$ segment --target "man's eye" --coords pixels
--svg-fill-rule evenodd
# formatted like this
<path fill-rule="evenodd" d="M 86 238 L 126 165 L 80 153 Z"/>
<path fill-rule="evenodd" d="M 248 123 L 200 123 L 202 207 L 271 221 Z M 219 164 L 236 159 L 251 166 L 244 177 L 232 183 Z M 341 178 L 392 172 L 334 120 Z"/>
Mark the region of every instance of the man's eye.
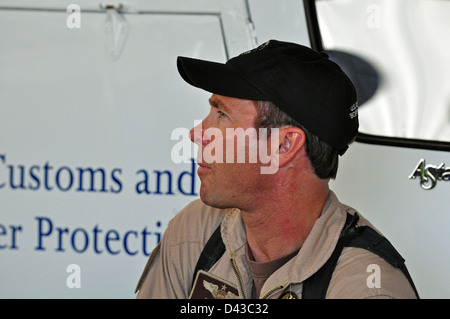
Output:
<path fill-rule="evenodd" d="M 217 112 L 219 116 L 220 119 L 220 117 L 224 117 L 227 115 L 225 113 L 219 110 Z"/>

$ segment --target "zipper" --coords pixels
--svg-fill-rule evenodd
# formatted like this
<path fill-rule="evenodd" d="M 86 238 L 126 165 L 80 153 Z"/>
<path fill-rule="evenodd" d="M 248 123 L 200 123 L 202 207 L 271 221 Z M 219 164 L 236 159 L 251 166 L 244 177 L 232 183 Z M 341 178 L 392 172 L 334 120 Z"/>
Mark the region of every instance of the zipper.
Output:
<path fill-rule="evenodd" d="M 280 286 L 276 286 L 268 290 L 260 299 L 267 299 L 270 294 L 276 290 L 281 289 L 285 286 L 282 285 L 278 285 Z"/>
<path fill-rule="evenodd" d="M 235 260 L 235 253 L 232 253 L 230 259 L 231 265 L 237 279 L 241 293 L 244 299 L 247 299 L 244 290 L 243 285 L 243 281 L 240 273 Z M 283 283 L 268 290 L 260 299 L 266 299 L 275 291 L 283 288 L 287 285 L 287 281 Z"/>
<path fill-rule="evenodd" d="M 261 297 L 260 299 L 267 299 L 271 293 L 272 294 L 275 291 L 281 289 L 285 287 L 286 284 L 287 286 L 287 282 L 286 282 L 282 284 L 274 287 L 270 289 L 262 296 Z"/>
<path fill-rule="evenodd" d="M 238 281 L 239 287 L 242 295 L 245 300 L 246 298 L 246 297 L 243 286 L 243 281 L 240 273 L 235 260 L 235 255 L 234 251 L 231 255 L 230 260 L 233 271 L 235 274 Z"/>

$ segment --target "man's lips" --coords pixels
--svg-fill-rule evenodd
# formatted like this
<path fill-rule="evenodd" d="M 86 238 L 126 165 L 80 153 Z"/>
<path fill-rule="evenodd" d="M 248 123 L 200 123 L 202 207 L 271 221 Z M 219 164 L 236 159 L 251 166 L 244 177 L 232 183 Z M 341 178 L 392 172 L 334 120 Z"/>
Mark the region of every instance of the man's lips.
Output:
<path fill-rule="evenodd" d="M 211 167 L 203 163 L 196 163 L 200 166 L 199 167 L 197 171 L 198 172 L 205 172 L 211 170 Z"/>

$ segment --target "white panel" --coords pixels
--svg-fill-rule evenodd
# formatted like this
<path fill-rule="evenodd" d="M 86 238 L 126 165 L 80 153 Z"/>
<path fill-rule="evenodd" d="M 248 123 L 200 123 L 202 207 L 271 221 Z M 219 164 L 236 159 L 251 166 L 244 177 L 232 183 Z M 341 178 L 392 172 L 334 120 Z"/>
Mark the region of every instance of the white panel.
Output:
<path fill-rule="evenodd" d="M 106 12 L 81 14 L 81 28 L 69 29 L 65 23 L 69 13 L 62 12 L 0 10 L 0 207 L 0 297 L 113 298 L 134 297 L 133 291 L 150 251 L 174 214 L 196 197 L 199 181 L 190 163 L 175 164 L 171 158 L 171 149 L 178 142 L 170 140 L 172 131 L 179 127 L 189 129 L 209 111 L 208 94 L 187 85 L 177 73 L 176 56 L 183 55 L 219 61 L 226 61 L 226 52 L 218 15 L 125 14 L 124 18 L 130 28 L 121 54 L 117 60 L 112 59 L 108 47 L 111 35 L 105 32 Z M 81 288 L 68 288 L 66 266 L 77 263 L 81 268 Z M 80 169 L 104 169 L 105 184 L 103 189 L 100 173 L 96 173 L 92 192 L 89 174 L 80 176 Z M 142 169 L 148 173 L 150 194 L 136 192 L 136 185 L 144 179 Z M 172 174 L 171 194 L 166 194 L 169 190 L 166 170 Z M 156 171 L 161 173 L 159 194 Z M 22 188 L 20 173 L 25 172 Z"/>
<path fill-rule="evenodd" d="M 308 31 L 305 18 L 303 2 L 296 0 L 249 0 L 248 2 L 251 17 L 254 24 L 256 36 L 259 44 L 263 43 L 271 39 L 275 39 L 279 40 L 292 42 L 310 46 Z"/>

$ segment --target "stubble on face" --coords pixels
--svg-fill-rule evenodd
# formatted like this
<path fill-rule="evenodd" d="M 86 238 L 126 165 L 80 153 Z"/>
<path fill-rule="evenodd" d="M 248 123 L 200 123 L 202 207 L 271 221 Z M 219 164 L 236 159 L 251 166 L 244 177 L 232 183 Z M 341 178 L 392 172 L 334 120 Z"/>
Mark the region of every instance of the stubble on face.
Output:
<path fill-rule="evenodd" d="M 244 206 L 251 204 L 257 194 L 257 189 L 264 185 L 260 171 L 261 164 L 257 161 L 256 163 L 249 163 L 249 152 L 250 138 L 257 138 L 257 136 L 240 139 L 236 135 L 230 136 L 225 129 L 241 129 L 245 131 L 249 128 L 254 128 L 254 120 L 257 114 L 254 101 L 214 95 L 210 98 L 211 111 L 207 118 L 202 122 L 202 130 L 206 131 L 211 127 L 218 128 L 221 132 L 222 141 L 211 139 L 207 136 L 202 136 L 202 146 L 199 151 L 205 150 L 205 146 L 212 140 L 217 145 L 221 145 L 223 152 L 222 160 L 210 163 L 203 162 L 203 154 L 199 154 L 200 162 L 198 172 L 201 181 L 200 194 L 201 199 L 208 205 L 219 208 L 226 208 Z M 243 164 L 237 159 L 239 148 L 245 150 L 245 160 Z M 230 145 L 234 148 L 233 152 L 234 156 L 232 161 L 226 157 L 226 152 Z"/>

